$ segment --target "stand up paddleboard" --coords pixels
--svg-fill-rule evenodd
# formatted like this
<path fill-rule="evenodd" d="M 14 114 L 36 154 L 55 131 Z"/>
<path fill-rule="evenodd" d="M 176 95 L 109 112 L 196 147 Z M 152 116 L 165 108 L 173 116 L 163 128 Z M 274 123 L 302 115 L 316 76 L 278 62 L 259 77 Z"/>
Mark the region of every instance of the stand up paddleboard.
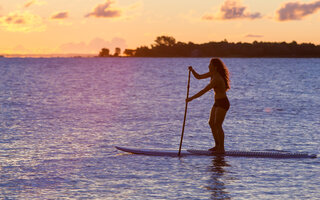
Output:
<path fill-rule="evenodd" d="M 198 156 L 223 156 L 244 157 L 251 157 L 272 158 L 314 158 L 318 157 L 314 154 L 300 153 L 295 153 L 276 151 L 227 151 L 224 153 L 216 153 L 211 151 L 203 150 L 193 150 L 189 149 L 191 150 L 182 150 L 180 156 L 191 156 L 189 155 Z M 175 157 L 178 156 L 178 150 L 174 150 L 152 149 L 142 149 L 130 148 L 120 147 L 116 146 L 117 149 L 126 152 L 135 154 L 139 154 L 153 156 L 171 156 Z"/>

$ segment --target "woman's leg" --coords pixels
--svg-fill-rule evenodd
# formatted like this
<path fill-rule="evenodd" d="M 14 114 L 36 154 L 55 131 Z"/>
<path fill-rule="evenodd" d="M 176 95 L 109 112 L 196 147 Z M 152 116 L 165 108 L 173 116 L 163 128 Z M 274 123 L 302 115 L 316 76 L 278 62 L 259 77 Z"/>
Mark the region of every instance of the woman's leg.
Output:
<path fill-rule="evenodd" d="M 215 147 L 214 147 L 209 150 L 214 150 L 218 147 L 216 146 L 219 146 L 218 141 L 217 134 L 215 134 L 214 130 L 215 116 L 216 114 L 215 113 L 216 107 L 213 106 L 210 113 L 210 117 L 208 122 L 210 126 L 212 133 L 215 143 Z"/>
<path fill-rule="evenodd" d="M 224 132 L 222 126 L 224 120 L 227 112 L 228 111 L 220 107 L 216 107 L 215 110 L 215 115 L 214 128 L 214 132 L 217 138 L 218 143 L 217 147 L 217 151 L 225 152 L 224 151 Z"/>

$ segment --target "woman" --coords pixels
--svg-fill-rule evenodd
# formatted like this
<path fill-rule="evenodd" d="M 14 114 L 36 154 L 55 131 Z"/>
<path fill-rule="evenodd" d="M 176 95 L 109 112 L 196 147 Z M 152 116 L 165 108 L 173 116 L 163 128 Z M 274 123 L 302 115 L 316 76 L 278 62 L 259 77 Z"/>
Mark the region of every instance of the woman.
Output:
<path fill-rule="evenodd" d="M 217 58 L 212 58 L 208 67 L 210 71 L 204 74 L 200 75 L 190 66 L 189 68 L 194 76 L 194 77 L 198 79 L 202 79 L 211 78 L 210 83 L 203 89 L 192 97 L 186 99 L 186 102 L 189 102 L 201 96 L 212 89 L 214 90 L 215 96 L 215 101 L 210 114 L 209 122 L 215 142 L 215 147 L 208 150 L 221 153 L 225 153 L 224 146 L 224 132 L 222 126 L 224 120 L 227 112 L 230 106 L 230 104 L 226 94 L 227 90 L 230 89 L 229 73 L 227 68 L 221 60 Z"/>

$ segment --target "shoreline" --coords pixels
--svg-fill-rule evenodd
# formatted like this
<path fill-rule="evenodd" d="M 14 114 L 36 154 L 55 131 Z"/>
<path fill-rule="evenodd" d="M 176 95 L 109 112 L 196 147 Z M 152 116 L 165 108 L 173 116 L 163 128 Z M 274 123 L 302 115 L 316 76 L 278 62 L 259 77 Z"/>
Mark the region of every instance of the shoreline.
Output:
<path fill-rule="evenodd" d="M 283 58 L 287 59 L 292 58 L 304 58 L 309 59 L 307 58 L 313 59 L 320 58 L 320 55 L 316 57 L 317 56 L 286 56 L 280 57 L 267 56 L 263 57 L 259 56 L 255 57 L 235 56 L 221 56 L 201 57 L 182 57 L 177 56 L 177 57 L 166 56 L 161 56 L 157 57 L 153 56 L 147 57 L 149 56 L 115 56 L 105 57 L 101 57 L 94 55 L 89 56 L 85 56 L 77 55 L 79 56 L 61 55 L 19 55 L 16 54 L 12 55 L 0 55 L 0 59 L 3 58 L 96 58 L 100 59 L 125 58 L 167 58 L 165 59 L 172 58 L 211 58 L 215 57 L 224 58 L 247 58 L 245 59 L 252 58 L 269 58 L 273 59 L 278 58 Z"/>

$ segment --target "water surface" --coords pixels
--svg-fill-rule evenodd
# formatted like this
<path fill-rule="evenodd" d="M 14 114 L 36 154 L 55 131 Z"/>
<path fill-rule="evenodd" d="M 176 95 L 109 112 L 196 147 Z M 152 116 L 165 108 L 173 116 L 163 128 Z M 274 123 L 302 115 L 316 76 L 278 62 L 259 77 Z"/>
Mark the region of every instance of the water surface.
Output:
<path fill-rule="evenodd" d="M 320 159 L 279 159 L 227 157 L 223 158 L 194 156 L 181 158 L 140 156 L 122 153 L 115 149 L 114 145 L 142 148 L 163 148 L 178 149 L 184 113 L 188 71 L 187 66 L 192 65 L 200 74 L 208 71 L 209 58 L 85 58 L 0 58 L 0 199 L 257 199 L 320 199 Z M 228 93 L 231 104 L 224 125 L 226 137 L 225 148 L 229 150 L 276 150 L 281 151 L 319 153 L 320 107 L 320 59 L 230 59 L 223 59 L 229 68 L 231 75 L 231 89 Z M 213 139 L 207 121 L 213 101 L 213 93 L 211 92 L 189 103 L 183 148 L 207 149 L 213 146 Z M 191 78 L 190 94 L 194 94 L 208 84 L 208 80 L 198 80 Z"/>

